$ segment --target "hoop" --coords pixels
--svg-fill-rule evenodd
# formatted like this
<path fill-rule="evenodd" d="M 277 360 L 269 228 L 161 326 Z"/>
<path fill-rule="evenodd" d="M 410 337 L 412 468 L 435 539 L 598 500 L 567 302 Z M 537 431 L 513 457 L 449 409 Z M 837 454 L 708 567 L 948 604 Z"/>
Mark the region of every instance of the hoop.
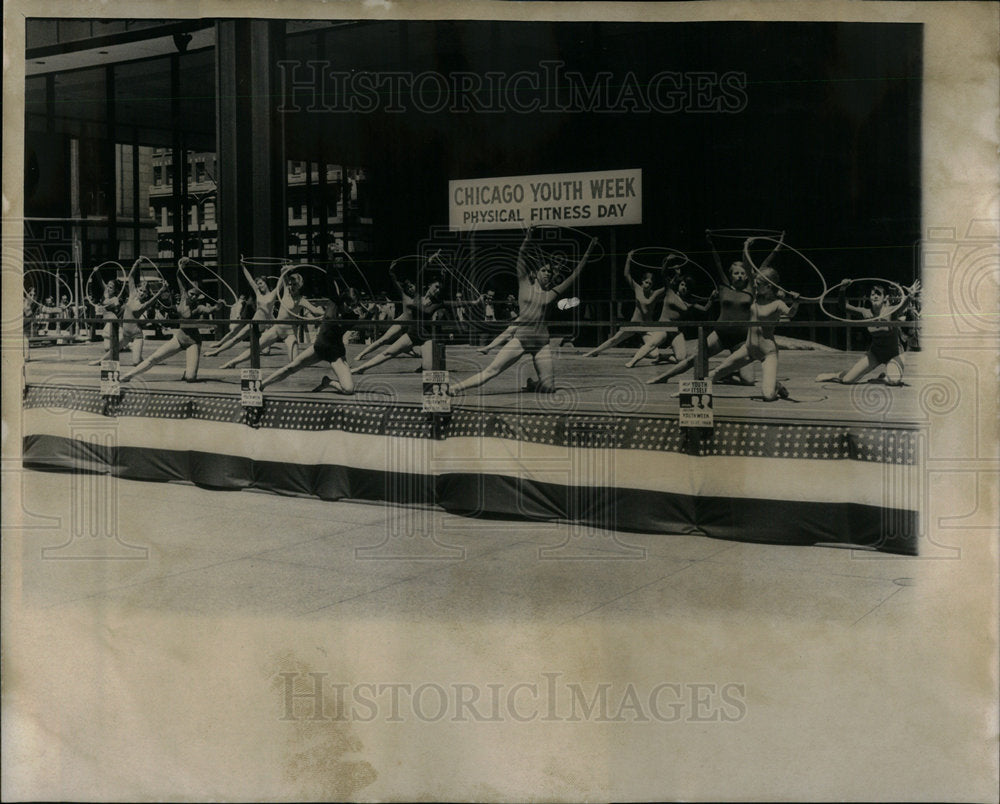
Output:
<path fill-rule="evenodd" d="M 68 291 L 71 306 L 76 304 L 74 292 L 68 282 L 57 274 L 46 269 L 33 268 L 28 270 L 23 273 L 23 277 L 26 277 L 30 274 L 43 274 L 52 277 L 56 280 L 56 287 L 58 288 L 60 284 Z"/>
<path fill-rule="evenodd" d="M 241 254 L 240 259 L 240 263 L 242 267 L 283 267 L 291 263 L 290 259 L 279 257 L 247 257 Z"/>
<path fill-rule="evenodd" d="M 158 277 L 160 282 L 166 287 L 170 287 L 170 284 L 161 271 L 158 265 L 151 259 L 145 256 L 141 256 L 136 260 L 137 264 L 141 260 L 146 261 L 153 269 Z"/>
<path fill-rule="evenodd" d="M 478 297 L 482 295 L 481 291 L 451 263 L 451 261 L 439 255 L 428 259 L 428 264 L 432 259 L 436 259 L 443 268 L 445 274 L 455 279 L 464 284 L 466 290 L 470 291 L 474 297 Z"/>
<path fill-rule="evenodd" d="M 677 255 L 683 258 L 683 261 L 672 267 L 671 270 L 686 270 L 688 266 L 693 266 L 707 278 L 712 287 L 713 291 L 718 291 L 718 284 L 714 276 L 702 266 L 685 253 L 678 250 L 666 247 L 648 246 L 634 249 L 628 253 L 626 261 L 630 260 L 641 268 L 648 270 L 668 270 L 662 266 L 652 266 L 635 259 L 635 253 L 644 251 L 659 252 L 669 255 Z M 706 300 L 712 295 L 706 296 L 690 293 L 691 298 Z"/>
<path fill-rule="evenodd" d="M 585 238 L 588 242 L 595 239 L 593 236 L 582 230 L 575 227 L 556 224 L 539 224 L 533 227 L 537 231 L 554 231 L 563 230 L 573 232 L 581 238 Z M 596 239 L 596 245 L 599 250 L 596 254 L 592 252 L 588 258 L 587 262 L 595 262 L 603 259 L 606 255 L 604 247 L 600 240 Z M 551 247 L 554 245 L 534 241 L 534 245 L 540 248 Z"/>
<path fill-rule="evenodd" d="M 202 294 L 216 303 L 223 303 L 230 306 L 238 300 L 239 294 L 224 280 L 222 276 L 212 269 L 197 261 L 191 258 L 185 260 L 178 263 L 178 271 L 183 278 L 190 284 L 195 284 L 185 271 L 184 266 L 188 264 L 193 264 L 212 275 L 229 293 L 232 297 L 232 301 L 226 301 L 220 297 L 216 298 L 207 293 L 203 289 L 198 287 Z"/>
<path fill-rule="evenodd" d="M 92 281 L 101 269 L 109 265 L 116 267 L 122 276 L 119 280 L 120 289 L 118 293 L 115 297 L 116 301 L 120 301 L 126 286 L 128 274 L 120 264 L 114 261 L 109 260 L 101 263 L 94 268 L 89 275 L 84 287 L 84 291 L 85 295 L 95 307 L 101 304 L 101 300 L 95 301 L 90 292 Z"/>
<path fill-rule="evenodd" d="M 353 266 L 367 288 L 370 297 L 374 298 L 375 294 L 367 278 L 361 268 L 351 255 L 344 249 L 339 249 L 334 252 L 334 255 L 341 254 L 347 258 Z M 341 276 L 342 280 L 345 277 Z"/>
<path fill-rule="evenodd" d="M 761 240 L 772 242 L 793 253 L 799 257 L 810 266 L 819 278 L 823 289 L 819 295 L 815 296 L 798 295 L 798 299 L 806 301 L 819 301 L 828 291 L 827 283 L 821 271 L 816 267 L 814 263 L 798 250 L 772 237 L 764 236 L 747 238 L 743 247 L 744 260 L 751 268 L 755 276 L 759 277 L 780 291 L 790 293 L 787 289 L 776 283 L 763 274 L 761 269 L 755 264 L 750 256 L 749 249 L 751 244 L 756 241 Z"/>
<path fill-rule="evenodd" d="M 887 311 L 883 311 L 878 318 L 869 319 L 873 321 L 886 320 L 903 307 L 907 303 L 908 297 L 904 287 L 895 281 L 873 277 L 865 277 L 851 280 L 851 285 L 867 282 L 875 283 L 894 287 L 898 290 L 901 301 Z M 842 317 L 831 312 L 826 306 L 827 298 L 833 291 L 839 290 L 840 285 L 828 289 L 819 300 L 819 309 L 833 320 L 848 323 L 856 322 L 860 319 Z"/>

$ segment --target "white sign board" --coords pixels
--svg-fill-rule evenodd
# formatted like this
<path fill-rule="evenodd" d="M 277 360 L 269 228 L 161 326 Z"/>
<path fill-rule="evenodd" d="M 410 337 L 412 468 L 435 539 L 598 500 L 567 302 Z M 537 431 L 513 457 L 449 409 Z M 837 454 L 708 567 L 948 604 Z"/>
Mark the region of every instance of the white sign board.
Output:
<path fill-rule="evenodd" d="M 104 397 L 113 397 L 117 398 L 121 396 L 120 375 L 120 365 L 119 361 L 113 360 L 102 360 L 100 366 L 100 395 Z"/>
<path fill-rule="evenodd" d="M 451 230 L 522 229 L 532 225 L 599 226 L 642 223 L 642 169 L 621 170 L 457 180 L 449 180 L 449 225 Z"/>
<path fill-rule="evenodd" d="M 679 384 L 679 398 L 680 402 L 679 415 L 679 427 L 714 427 L 714 414 L 712 404 L 712 383 L 706 380 L 682 380 Z"/>
<path fill-rule="evenodd" d="M 451 398 L 448 394 L 449 380 L 449 371 L 424 371 L 422 382 L 423 389 L 422 408 L 424 412 L 451 413 Z"/>
<path fill-rule="evenodd" d="M 261 387 L 262 369 L 246 368 L 241 370 L 241 405 L 244 407 L 263 407 L 263 396 Z"/>

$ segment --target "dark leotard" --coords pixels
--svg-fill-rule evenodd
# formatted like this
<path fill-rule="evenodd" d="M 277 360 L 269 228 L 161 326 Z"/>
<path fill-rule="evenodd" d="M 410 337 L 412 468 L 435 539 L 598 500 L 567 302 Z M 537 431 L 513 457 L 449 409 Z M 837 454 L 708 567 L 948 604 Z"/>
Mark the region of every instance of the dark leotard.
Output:
<path fill-rule="evenodd" d="M 751 306 L 752 298 L 749 293 L 732 288 L 723 284 L 719 289 L 720 312 L 719 321 L 749 321 L 751 317 Z M 731 351 L 738 349 L 746 340 L 748 327 L 722 325 L 714 328 L 722 347 Z"/>
<path fill-rule="evenodd" d="M 347 356 L 344 344 L 344 332 L 339 320 L 339 311 L 336 305 L 328 304 L 325 309 L 323 318 L 313 344 L 314 353 L 318 358 L 332 363 Z"/>

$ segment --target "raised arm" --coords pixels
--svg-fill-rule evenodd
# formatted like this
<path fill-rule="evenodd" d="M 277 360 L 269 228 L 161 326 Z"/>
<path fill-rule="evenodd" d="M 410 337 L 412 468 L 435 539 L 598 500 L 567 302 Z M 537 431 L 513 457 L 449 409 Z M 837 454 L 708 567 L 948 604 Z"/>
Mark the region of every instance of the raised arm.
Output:
<path fill-rule="evenodd" d="M 564 292 L 575 283 L 588 259 L 591 252 L 594 246 L 597 242 L 597 237 L 591 239 L 586 250 L 577 265 L 565 280 L 552 289 L 558 295 Z"/>
<path fill-rule="evenodd" d="M 533 231 L 533 227 L 529 227 L 519 249 L 516 262 L 516 271 L 519 282 L 523 282 L 527 280 L 528 276 L 527 268 L 525 264 L 527 247 Z"/>
<path fill-rule="evenodd" d="M 629 252 L 624 268 L 624 275 L 626 280 L 634 292 L 638 292 L 639 288 L 632 275 L 632 256 Z"/>
<path fill-rule="evenodd" d="M 723 284 L 727 286 L 729 285 L 729 277 L 727 277 L 726 272 L 714 243 L 711 239 L 710 234 L 710 230 L 706 230 L 706 238 L 710 245 L 710 249 L 712 253 L 714 263 L 718 276 Z"/>
<path fill-rule="evenodd" d="M 785 231 L 782 231 L 779 236 L 778 241 L 773 249 L 763 262 L 761 266 L 761 270 L 768 267 L 773 259 L 784 244 Z"/>
<path fill-rule="evenodd" d="M 707 312 L 718 296 L 718 291 L 714 289 L 708 300 L 701 304 L 692 304 L 690 307 L 702 312 Z"/>
<path fill-rule="evenodd" d="M 853 282 L 849 279 L 843 279 L 839 286 L 839 303 L 845 310 L 865 317 L 869 317 L 869 312 L 866 308 L 862 308 L 852 304 L 847 301 L 846 290 Z"/>
<path fill-rule="evenodd" d="M 146 301 L 136 308 L 136 314 L 137 316 L 142 313 L 156 302 L 165 288 L 165 287 L 162 283 L 154 294 Z"/>

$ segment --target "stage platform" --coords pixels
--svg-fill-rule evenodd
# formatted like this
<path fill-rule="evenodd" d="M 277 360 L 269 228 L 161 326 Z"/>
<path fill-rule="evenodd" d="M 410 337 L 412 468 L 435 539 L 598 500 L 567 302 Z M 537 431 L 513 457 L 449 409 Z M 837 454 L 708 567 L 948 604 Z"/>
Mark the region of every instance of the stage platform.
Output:
<path fill-rule="evenodd" d="M 623 367 L 633 349 L 613 349 L 595 358 L 582 358 L 583 348 L 556 349 L 556 394 L 519 392 L 533 372 L 529 358 L 488 384 L 454 400 L 452 414 L 435 415 L 422 412 L 420 360 L 400 357 L 358 377 L 355 396 L 309 392 L 330 369 L 310 368 L 267 390 L 263 416 L 248 415 L 240 405 L 239 371 L 216 368 L 228 355 L 202 361 L 199 383 L 182 382 L 182 355 L 124 385 L 120 401 L 99 396 L 99 369 L 85 365 L 100 354 L 100 344 L 32 348 L 25 366 L 24 463 L 27 467 L 105 473 L 129 478 L 182 481 L 219 489 L 258 489 L 330 499 L 361 499 L 434 505 L 471 516 L 563 519 L 609 530 L 700 534 L 728 539 L 798 544 L 843 544 L 907 554 L 917 553 L 918 507 L 913 503 L 921 430 L 916 411 L 919 388 L 815 383 L 815 374 L 847 368 L 857 353 L 782 350 L 779 374 L 791 398 L 765 403 L 758 387 L 716 385 L 712 432 L 678 427 L 677 382 L 649 385 L 644 381 L 668 366 Z M 450 346 L 446 353 L 447 370 L 461 379 L 491 359 L 468 346 Z M 417 533 L 386 543 L 385 550 L 412 550 Z M 265 372 L 285 362 L 283 348 L 261 358 Z"/>

